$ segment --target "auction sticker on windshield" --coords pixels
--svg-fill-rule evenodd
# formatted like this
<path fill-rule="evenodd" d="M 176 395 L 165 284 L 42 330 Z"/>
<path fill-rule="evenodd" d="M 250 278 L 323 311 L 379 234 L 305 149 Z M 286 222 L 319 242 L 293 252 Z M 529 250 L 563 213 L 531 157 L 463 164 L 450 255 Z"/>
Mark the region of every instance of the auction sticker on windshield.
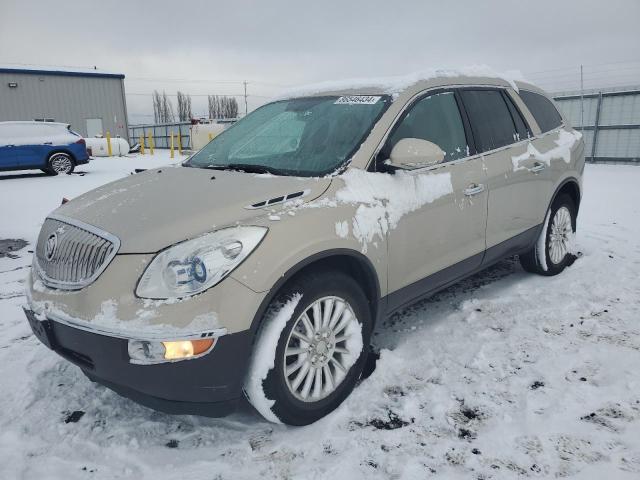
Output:
<path fill-rule="evenodd" d="M 337 99 L 334 104 L 350 104 L 355 105 L 359 104 L 370 105 L 377 103 L 381 97 L 381 96 L 358 95 L 356 96 L 343 96 Z"/>

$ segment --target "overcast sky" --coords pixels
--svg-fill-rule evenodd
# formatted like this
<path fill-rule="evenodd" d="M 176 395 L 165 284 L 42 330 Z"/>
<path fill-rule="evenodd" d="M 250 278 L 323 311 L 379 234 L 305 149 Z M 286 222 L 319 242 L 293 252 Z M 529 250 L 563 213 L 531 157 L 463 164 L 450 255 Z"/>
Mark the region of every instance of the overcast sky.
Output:
<path fill-rule="evenodd" d="M 129 113 L 139 121 L 151 112 L 151 93 L 155 87 L 173 94 L 177 89 L 192 94 L 196 113 L 203 113 L 207 94 L 242 94 L 242 80 L 249 81 L 249 109 L 263 103 L 285 86 L 318 81 L 356 77 L 399 75 L 422 69 L 486 64 L 498 70 L 520 70 L 525 77 L 555 92 L 579 87 L 579 64 L 585 64 L 586 88 L 609 84 L 640 84 L 640 0 L 551 0 L 387 1 L 283 0 L 257 1 L 176 1 L 0 0 L 0 64 L 15 63 L 93 67 L 125 74 Z"/>

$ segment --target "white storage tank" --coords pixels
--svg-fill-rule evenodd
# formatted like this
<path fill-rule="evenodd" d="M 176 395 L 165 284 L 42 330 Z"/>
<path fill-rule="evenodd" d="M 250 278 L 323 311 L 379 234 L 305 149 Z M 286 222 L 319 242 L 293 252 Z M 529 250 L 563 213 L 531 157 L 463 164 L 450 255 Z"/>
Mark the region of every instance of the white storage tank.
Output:
<path fill-rule="evenodd" d="M 207 124 L 197 124 L 191 125 L 190 130 L 191 149 L 194 151 L 198 151 L 208 143 L 212 139 L 225 130 L 227 124 L 215 123 L 211 123 Z"/>
<path fill-rule="evenodd" d="M 91 155 L 97 157 L 102 157 L 109 156 L 108 152 L 107 139 L 100 137 L 92 137 L 90 138 L 85 138 L 87 149 L 91 151 Z M 122 156 L 128 154 L 130 149 L 129 143 L 124 138 L 116 137 L 111 139 L 112 156 Z"/>

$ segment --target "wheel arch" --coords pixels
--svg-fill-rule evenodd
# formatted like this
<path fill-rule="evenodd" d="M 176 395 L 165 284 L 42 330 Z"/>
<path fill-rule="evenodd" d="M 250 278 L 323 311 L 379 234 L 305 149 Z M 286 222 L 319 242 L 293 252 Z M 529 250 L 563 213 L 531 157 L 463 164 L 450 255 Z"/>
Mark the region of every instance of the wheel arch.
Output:
<path fill-rule="evenodd" d="M 570 196 L 574 202 L 577 212 L 579 209 L 581 198 L 581 192 L 579 183 L 577 179 L 573 177 L 569 177 L 564 180 L 559 184 L 554 193 L 549 204 L 548 208 L 552 205 L 555 200 L 559 195 L 566 194 Z"/>
<path fill-rule="evenodd" d="M 69 156 L 74 163 L 75 164 L 77 164 L 77 160 L 73 152 L 65 148 L 61 147 L 55 147 L 48 152 L 46 156 L 46 163 L 48 164 L 49 161 L 52 156 L 59 153 L 63 153 L 69 155 Z"/>
<path fill-rule="evenodd" d="M 262 301 L 252 321 L 251 328 L 255 342 L 259 330 L 262 325 L 265 312 L 272 301 L 285 285 L 295 278 L 310 271 L 333 270 L 340 270 L 351 276 L 362 285 L 365 294 L 368 300 L 374 325 L 378 317 L 383 310 L 381 307 L 380 286 L 376 271 L 370 260 L 360 252 L 349 249 L 332 249 L 317 253 L 306 258 L 292 267 L 276 282 Z"/>

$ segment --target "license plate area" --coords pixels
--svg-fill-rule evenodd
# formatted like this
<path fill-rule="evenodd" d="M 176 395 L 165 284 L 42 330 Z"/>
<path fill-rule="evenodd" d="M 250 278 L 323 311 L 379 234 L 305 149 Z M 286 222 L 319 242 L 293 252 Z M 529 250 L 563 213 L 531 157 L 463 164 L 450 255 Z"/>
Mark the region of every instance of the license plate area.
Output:
<path fill-rule="evenodd" d="M 36 338 L 48 348 L 54 350 L 55 340 L 52 324 L 50 320 L 46 320 L 42 321 L 38 319 L 32 311 L 24 309 L 30 326 Z"/>

